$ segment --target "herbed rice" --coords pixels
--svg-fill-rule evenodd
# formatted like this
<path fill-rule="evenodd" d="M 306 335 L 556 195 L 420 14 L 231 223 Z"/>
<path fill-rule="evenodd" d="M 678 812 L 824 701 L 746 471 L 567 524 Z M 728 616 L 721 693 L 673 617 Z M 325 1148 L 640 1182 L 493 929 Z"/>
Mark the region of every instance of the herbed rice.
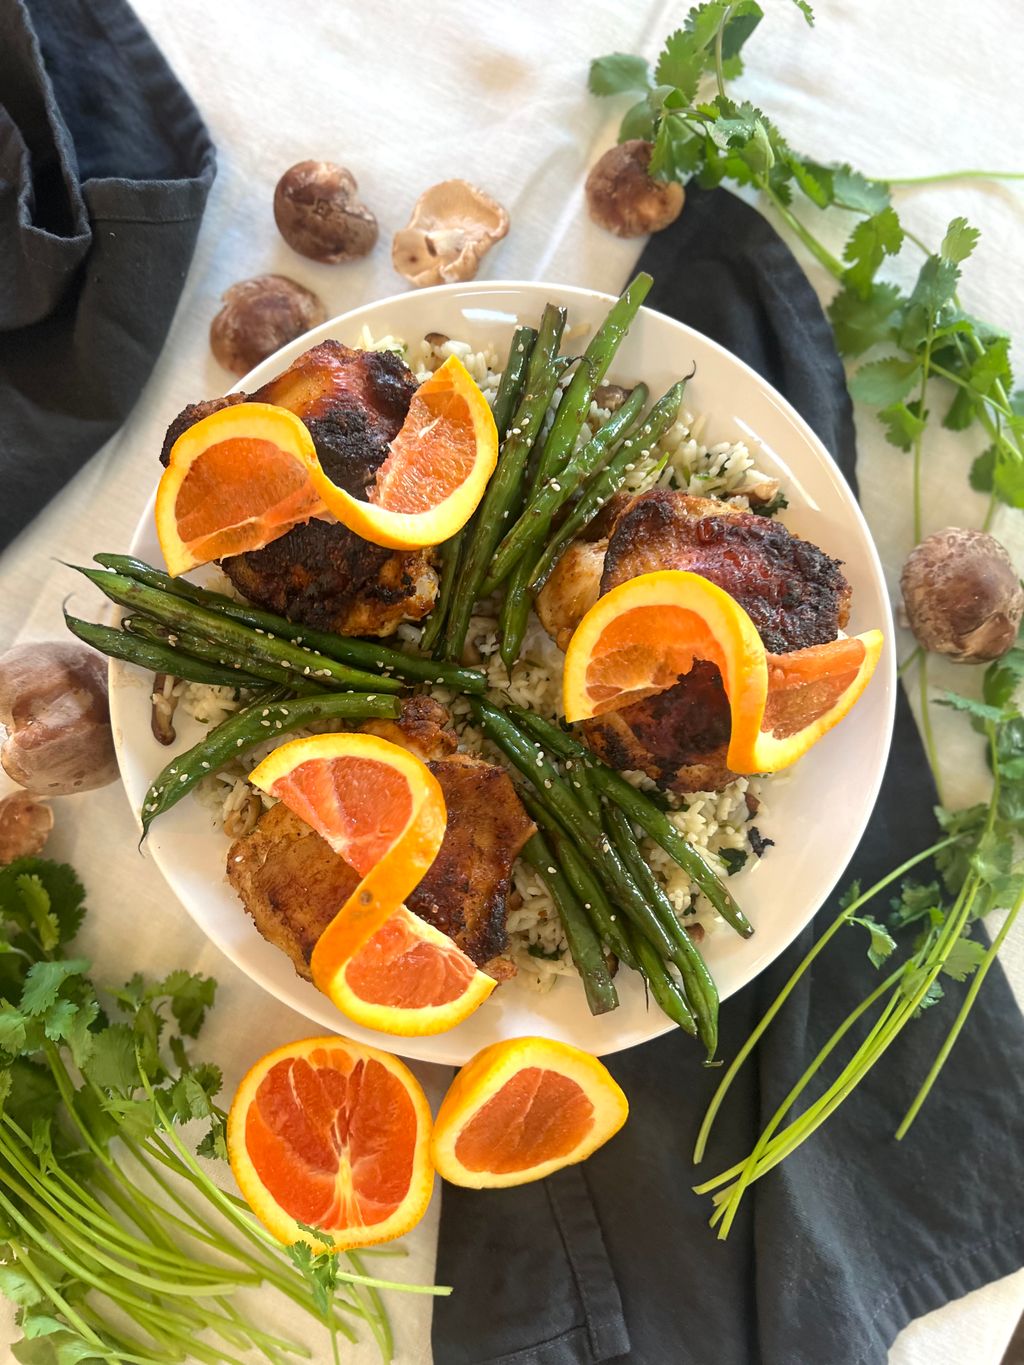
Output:
<path fill-rule="evenodd" d="M 673 487 L 697 496 L 727 498 L 734 506 L 748 507 L 750 494 L 766 502 L 778 486 L 773 479 L 759 469 L 744 442 L 702 443 L 705 417 L 684 409 L 656 449 L 666 464 L 655 476 L 638 469 L 627 479 L 626 488 L 636 493 L 654 486 Z M 481 603 L 471 621 L 468 641 L 495 692 L 550 719 L 560 719 L 562 654 L 535 616 L 531 616 L 521 654 L 509 678 L 499 654 L 497 603 Z M 513 871 L 514 892 L 508 919 L 509 955 L 518 967 L 518 980 L 531 989 L 548 991 L 560 975 L 576 975 L 555 906 L 542 878 L 520 858 Z M 722 855 L 731 849 L 750 857 L 749 823 L 755 810 L 760 824 L 768 814 L 763 780 L 741 777 L 721 791 L 668 796 L 668 818 L 692 844 L 708 853 L 722 872 L 731 871 Z M 199 784 L 194 796 L 231 838 L 247 832 L 273 800 L 249 785 L 246 774 L 281 742 L 278 736 Z M 397 350 L 421 383 L 448 357 L 456 354 L 487 397 L 492 399 L 499 384 L 501 359 L 493 346 L 474 351 L 469 343 L 453 339 L 405 342 L 391 335 L 375 339 L 365 327 L 357 343 L 364 349 Z M 643 837 L 640 848 L 682 920 L 689 925 L 700 924 L 705 934 L 718 931 L 725 923 L 693 887 L 686 873 L 653 841 Z M 202 723 L 214 726 L 245 702 L 245 694 L 229 688 L 179 682 L 173 690 L 183 710 Z M 498 754 L 470 722 L 468 700 L 441 686 L 429 692 L 449 708 L 461 750 L 498 760 Z M 611 413 L 593 403 L 577 445 L 584 444 Z M 423 630 L 419 624 L 406 623 L 398 628 L 398 642 L 414 649 Z M 651 789 L 656 785 L 641 773 L 625 774 L 638 788 Z M 336 723 L 325 722 L 302 733 L 341 729 Z M 222 575 L 216 590 L 234 593 L 233 585 Z"/>

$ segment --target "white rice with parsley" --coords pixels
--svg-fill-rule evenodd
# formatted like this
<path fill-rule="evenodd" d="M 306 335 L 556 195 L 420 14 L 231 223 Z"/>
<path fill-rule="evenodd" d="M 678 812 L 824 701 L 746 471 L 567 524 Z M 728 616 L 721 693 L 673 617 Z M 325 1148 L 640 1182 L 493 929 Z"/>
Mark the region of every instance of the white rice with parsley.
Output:
<path fill-rule="evenodd" d="M 745 509 L 754 500 L 769 503 L 778 491 L 777 482 L 759 469 L 744 442 L 705 445 L 701 439 L 706 419 L 684 408 L 655 451 L 666 463 L 655 475 L 638 468 L 625 483 L 628 491 L 639 492 L 654 486 L 673 487 L 701 497 L 728 498 L 731 504 Z M 478 604 L 467 638 L 498 699 L 508 698 L 548 719 L 560 719 L 563 654 L 532 614 L 519 658 L 509 677 L 499 654 L 497 602 Z M 707 852 L 722 874 L 738 868 L 749 854 L 750 819 L 756 810 L 759 825 L 767 815 L 762 780 L 740 777 L 721 791 L 666 796 L 669 819 L 691 844 Z M 556 909 L 542 878 L 520 858 L 513 871 L 508 956 L 517 964 L 519 982 L 535 990 L 550 990 L 559 976 L 576 976 Z M 232 839 L 248 832 L 272 800 L 247 783 L 247 774 L 282 741 L 278 736 L 199 784 L 194 796 Z M 436 336 L 408 344 L 392 336 L 374 338 L 365 327 L 357 343 L 364 349 L 400 351 L 417 380 L 422 383 L 448 356 L 457 355 L 486 396 L 492 400 L 499 384 L 501 359 L 493 346 L 474 351 L 468 343 Z M 693 887 L 686 873 L 652 840 L 641 838 L 641 849 L 683 922 L 709 933 L 725 924 Z M 202 723 L 214 726 L 245 702 L 245 694 L 229 688 L 179 682 L 172 687 L 182 709 Z M 499 762 L 498 755 L 469 721 L 469 701 L 441 686 L 429 691 L 450 710 L 461 750 Z M 611 414 L 594 403 L 578 440 L 583 445 Z M 395 643 L 415 649 L 423 629 L 419 624 L 400 625 Z M 640 773 L 625 774 L 638 788 L 653 789 L 655 784 Z M 237 596 L 225 576 L 209 585 Z M 326 722 L 301 733 L 342 729 L 337 723 Z"/>

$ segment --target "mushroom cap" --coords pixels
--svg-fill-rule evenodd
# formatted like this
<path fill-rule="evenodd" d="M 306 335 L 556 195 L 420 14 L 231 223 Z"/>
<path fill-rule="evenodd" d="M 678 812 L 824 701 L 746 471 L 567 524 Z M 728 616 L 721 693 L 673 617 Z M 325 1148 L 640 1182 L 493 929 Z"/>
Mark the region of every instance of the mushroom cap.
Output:
<path fill-rule="evenodd" d="M 505 209 L 484 191 L 464 180 L 455 179 L 437 183 L 424 192 L 416 202 L 408 225 L 393 236 L 392 258 L 395 269 L 417 287 L 468 280 L 475 277 L 482 257 L 509 231 L 509 217 Z"/>
<path fill-rule="evenodd" d="M 328 264 L 342 263 L 366 256 L 377 242 L 378 228 L 376 217 L 359 198 L 357 181 L 348 169 L 327 161 L 307 160 L 294 165 L 283 174 L 275 189 L 273 209 L 276 224 L 284 239 L 293 250 L 311 259 Z"/>
<path fill-rule="evenodd" d="M 287 276 L 268 274 L 241 281 L 231 286 L 222 297 L 222 306 L 210 325 L 210 348 L 219 363 L 234 374 L 242 376 L 284 345 L 326 320 L 326 310 L 319 297 Z"/>
<path fill-rule="evenodd" d="M 6 866 L 20 858 L 40 855 L 43 850 L 54 823 L 53 810 L 28 792 L 23 790 L 12 793 L 0 801 L 0 867 Z"/>
<path fill-rule="evenodd" d="M 901 573 L 901 585 L 908 622 L 919 643 L 926 649 L 946 656 L 956 662 L 973 663 L 988 662 L 1003 656 L 1014 644 L 1024 611 L 1024 590 L 1009 555 L 1000 542 L 985 532 L 949 526 L 927 537 L 909 555 Z"/>
<path fill-rule="evenodd" d="M 648 171 L 652 148 L 652 143 L 639 139 L 632 139 L 611 148 L 602 155 L 590 170 L 584 187 L 589 215 L 598 225 L 620 237 L 631 238 L 662 230 L 679 216 L 685 201 L 684 188 L 676 182 L 652 178 Z"/>
<path fill-rule="evenodd" d="M 0 657 L 0 722 L 8 732 L 0 754 L 0 763 L 11 778 L 28 791 L 41 795 L 67 795 L 107 785 L 118 777 L 109 716 L 105 659 L 82 645 L 66 642 L 44 642 L 19 644 Z"/>

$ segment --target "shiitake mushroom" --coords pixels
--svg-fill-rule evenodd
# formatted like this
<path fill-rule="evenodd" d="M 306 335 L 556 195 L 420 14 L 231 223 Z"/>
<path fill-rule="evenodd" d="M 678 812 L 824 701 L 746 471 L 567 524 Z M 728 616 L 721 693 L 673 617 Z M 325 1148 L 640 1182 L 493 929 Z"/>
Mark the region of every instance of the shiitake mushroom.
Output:
<path fill-rule="evenodd" d="M 211 323 L 210 344 L 214 356 L 223 367 L 238 376 L 243 375 L 284 345 L 326 320 L 326 310 L 320 299 L 312 292 L 288 277 L 269 273 L 231 285 L 223 296 L 221 308 Z"/>
<path fill-rule="evenodd" d="M 282 175 L 275 189 L 273 208 L 275 220 L 282 237 L 299 254 L 323 263 L 338 264 L 363 257 L 371 251 L 377 240 L 378 228 L 376 217 L 359 198 L 357 180 L 347 168 L 325 161 L 307 160 L 295 164 Z"/>
<path fill-rule="evenodd" d="M 608 150 L 592 167 L 586 181 L 585 192 L 589 215 L 598 225 L 620 237 L 629 238 L 660 231 L 677 219 L 684 205 L 685 195 L 682 186 L 676 182 L 653 178 L 648 170 L 653 144 L 640 139 L 631 139 Z"/>
<path fill-rule="evenodd" d="M 1024 590 L 1007 550 L 992 535 L 974 530 L 949 526 L 930 535 L 911 552 L 901 573 L 901 586 L 908 622 L 918 642 L 927 650 L 939 653 L 959 663 L 985 663 L 1002 657 L 1014 644 L 1024 611 Z"/>

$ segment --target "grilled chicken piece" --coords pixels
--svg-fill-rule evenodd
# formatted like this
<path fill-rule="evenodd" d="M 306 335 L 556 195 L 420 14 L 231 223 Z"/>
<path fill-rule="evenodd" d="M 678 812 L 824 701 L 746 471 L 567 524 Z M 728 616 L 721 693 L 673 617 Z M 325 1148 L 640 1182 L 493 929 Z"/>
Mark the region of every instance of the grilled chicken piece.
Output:
<path fill-rule="evenodd" d="M 453 938 L 475 963 L 499 981 L 514 975 L 515 967 L 504 954 L 508 943 L 506 926 L 512 864 L 534 830 L 503 768 L 454 751 L 456 739 L 442 706 L 428 698 L 417 698 L 403 704 L 403 717 L 396 722 L 376 722 L 365 727 L 423 756 L 442 787 L 449 819 L 442 847 L 427 874 L 407 900 L 408 908 Z M 358 883 L 357 873 L 282 803 L 263 813 L 254 830 L 231 845 L 227 859 L 227 876 L 264 938 L 287 953 L 299 974 L 309 979 L 309 963 L 316 941 Z"/>
<path fill-rule="evenodd" d="M 261 549 L 223 560 L 222 567 L 243 594 L 258 605 L 314 627 L 352 635 L 389 635 L 404 620 L 418 620 L 432 608 L 438 586 L 434 551 L 396 552 L 369 543 L 338 524 L 313 518 Z M 363 498 L 404 419 L 416 385 L 405 363 L 392 352 L 358 352 L 330 339 L 308 350 L 288 369 L 252 394 L 233 394 L 189 406 L 170 424 L 161 457 L 166 464 L 173 443 L 184 430 L 210 413 L 241 401 L 259 401 L 287 407 L 303 419 L 310 431 L 322 466 L 336 484 Z"/>
<path fill-rule="evenodd" d="M 731 594 L 748 611 L 768 651 L 780 653 L 834 640 L 848 619 L 851 591 L 838 563 L 814 545 L 793 535 L 780 523 L 713 501 L 661 488 L 635 497 L 616 498 L 605 510 L 598 540 L 579 540 L 570 547 L 537 600 L 538 615 L 563 650 L 584 613 L 602 595 L 631 578 L 660 569 L 684 569 L 702 575 Z M 679 792 L 721 789 L 734 777 L 725 762 L 730 726 L 727 700 L 717 666 L 699 661 L 675 686 L 658 695 L 583 723 L 586 737 L 594 751 L 618 769 L 639 769 L 663 786 Z"/>

